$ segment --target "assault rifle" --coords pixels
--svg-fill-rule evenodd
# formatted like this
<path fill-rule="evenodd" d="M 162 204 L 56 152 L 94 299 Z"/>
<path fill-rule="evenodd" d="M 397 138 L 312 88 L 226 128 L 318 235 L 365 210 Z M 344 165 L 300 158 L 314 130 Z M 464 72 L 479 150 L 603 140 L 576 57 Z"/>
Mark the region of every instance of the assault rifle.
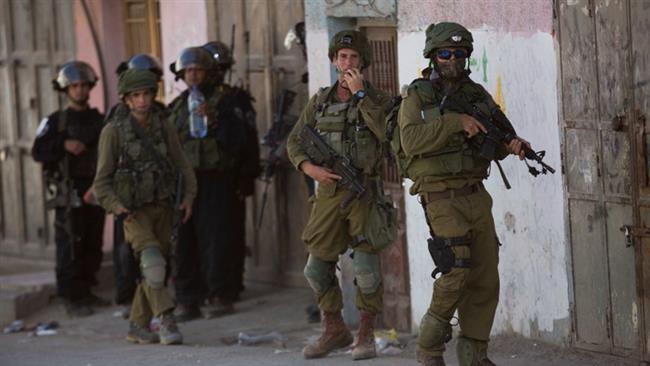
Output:
<path fill-rule="evenodd" d="M 511 123 L 505 115 L 500 109 L 495 109 L 492 117 L 487 116 L 474 105 L 459 108 L 454 104 L 446 101 L 449 105 L 449 109 L 469 114 L 481 123 L 488 132 L 484 134 L 484 138 L 478 147 L 480 156 L 488 160 L 495 160 L 496 147 L 500 144 L 508 144 L 514 139 L 518 137 Z M 555 173 L 555 169 L 550 166 L 543 161 L 546 152 L 543 150 L 537 152 L 532 149 L 526 144 L 522 144 L 522 148 L 526 159 L 534 161 L 541 166 L 541 171 L 525 162 L 528 168 L 530 174 L 536 177 L 540 174 Z"/>
<path fill-rule="evenodd" d="M 341 208 L 346 208 L 354 199 L 358 199 L 364 196 L 366 192 L 364 185 L 364 177 L 361 170 L 355 167 L 349 158 L 339 154 L 331 147 L 326 142 L 313 126 L 305 125 L 300 133 L 301 144 L 305 152 L 314 164 L 332 169 L 334 173 L 343 178 L 336 183 L 349 190 L 348 194 L 341 204 Z"/>
<path fill-rule="evenodd" d="M 78 193 L 77 189 L 74 188 L 73 181 L 69 174 L 69 157 L 66 155 L 58 165 L 58 169 L 48 170 L 44 170 L 44 179 L 48 195 L 53 196 L 52 198 L 46 200 L 45 207 L 48 210 L 64 208 L 63 228 L 67 235 L 70 242 L 70 247 L 72 251 L 71 256 L 73 259 L 75 255 L 75 245 L 79 238 L 73 226 L 72 213 L 72 209 L 81 207 L 83 204 L 82 200 Z"/>
<path fill-rule="evenodd" d="M 293 91 L 288 89 L 284 89 L 280 97 L 278 108 L 278 112 L 274 116 L 272 126 L 262 140 L 260 144 L 269 148 L 269 153 L 264 163 L 264 169 L 261 178 L 265 185 L 260 211 L 258 217 L 257 224 L 258 230 L 261 225 L 268 195 L 268 190 L 272 178 L 275 174 L 277 168 L 286 158 L 286 140 L 292 128 L 296 121 L 295 117 L 287 116 L 287 112 L 291 107 L 297 94 Z"/>

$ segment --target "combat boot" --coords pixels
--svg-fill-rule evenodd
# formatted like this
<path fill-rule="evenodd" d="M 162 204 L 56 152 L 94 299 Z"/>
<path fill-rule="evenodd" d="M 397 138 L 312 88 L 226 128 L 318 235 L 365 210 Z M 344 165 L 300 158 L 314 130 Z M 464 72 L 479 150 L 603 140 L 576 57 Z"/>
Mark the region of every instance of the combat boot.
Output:
<path fill-rule="evenodd" d="M 208 305 L 204 308 L 203 313 L 204 317 L 207 319 L 228 315 L 234 313 L 234 307 L 233 302 L 225 298 L 213 297 L 208 301 Z"/>
<path fill-rule="evenodd" d="M 376 350 L 374 338 L 374 332 L 375 316 L 376 315 L 364 310 L 360 310 L 360 323 L 355 344 L 353 345 L 352 354 L 353 360 L 359 360 L 372 358 L 376 358 Z"/>
<path fill-rule="evenodd" d="M 66 300 L 64 303 L 64 305 L 67 315 L 74 318 L 81 317 L 86 317 L 94 314 L 93 309 L 84 303 L 76 301 L 75 302 Z"/>
<path fill-rule="evenodd" d="M 427 356 L 422 359 L 421 364 L 424 366 L 446 366 L 446 365 L 442 356 Z"/>
<path fill-rule="evenodd" d="M 322 321 L 323 331 L 320 337 L 314 342 L 309 344 L 303 348 L 303 355 L 305 359 L 309 359 L 325 357 L 330 352 L 337 349 L 349 346 L 353 341 L 352 335 L 343 321 L 343 319 L 340 312 L 324 312 Z"/>
<path fill-rule="evenodd" d="M 160 343 L 164 345 L 182 344 L 183 340 L 183 337 L 179 330 L 175 319 L 172 310 L 166 312 L 161 315 L 161 322 L 159 331 Z"/>
<path fill-rule="evenodd" d="M 178 304 L 174 312 L 174 315 L 177 322 L 184 322 L 196 319 L 201 317 L 201 312 L 197 304 L 192 304 L 186 305 L 182 304 Z"/>
<path fill-rule="evenodd" d="M 147 344 L 158 343 L 159 339 L 158 335 L 152 332 L 148 329 L 137 324 L 131 321 L 129 325 L 129 330 L 127 335 L 126 340 L 133 343 L 143 344 Z"/>

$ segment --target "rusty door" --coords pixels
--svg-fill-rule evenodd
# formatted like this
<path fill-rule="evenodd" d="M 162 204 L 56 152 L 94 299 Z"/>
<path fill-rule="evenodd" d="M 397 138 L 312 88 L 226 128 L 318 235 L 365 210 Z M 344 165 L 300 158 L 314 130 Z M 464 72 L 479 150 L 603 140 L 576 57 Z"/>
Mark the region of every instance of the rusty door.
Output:
<path fill-rule="evenodd" d="M 2 209 L 0 217 L 0 254 L 28 257 L 53 257 L 53 251 L 51 225 L 52 218 L 44 209 L 44 195 L 40 166 L 31 159 L 30 151 L 39 121 L 60 107 L 61 101 L 52 89 L 51 81 L 56 71 L 56 67 L 73 58 L 74 52 L 74 40 L 73 1 L 34 0 L 0 1 L 0 205 Z"/>
<path fill-rule="evenodd" d="M 298 93 L 289 114 L 297 116 L 308 100 L 306 84 L 300 82 L 302 74 L 306 69 L 306 61 L 301 50 L 294 44 L 291 49 L 285 49 L 284 42 L 286 34 L 295 24 L 304 20 L 303 1 L 270 1 L 215 1 L 218 38 L 229 44 L 234 23 L 235 61 L 232 83 L 248 87 L 255 99 L 258 132 L 261 138 L 272 125 L 273 114 L 277 112 L 277 101 L 283 89 L 290 89 Z M 254 199 L 249 201 L 247 207 L 247 243 L 251 251 L 251 258 L 247 261 L 246 274 L 248 279 L 287 285 L 307 286 L 302 273 L 307 256 L 306 248 L 301 239 L 301 234 L 309 214 L 307 187 L 301 174 L 291 167 L 287 166 L 278 171 L 270 183 L 262 224 L 259 230 L 256 229 L 265 182 L 258 182 Z M 263 147 L 262 156 L 268 153 Z"/>
<path fill-rule="evenodd" d="M 384 161 L 383 179 L 385 192 L 390 195 L 398 210 L 398 240 L 381 253 L 382 271 L 384 286 L 384 308 L 382 314 L 382 325 L 389 328 L 394 328 L 401 331 L 410 331 L 411 320 L 409 274 L 408 262 L 404 197 L 404 188 L 395 163 L 391 158 Z M 365 77 L 375 86 L 392 96 L 396 95 L 400 92 L 397 77 L 396 41 L 397 37 L 395 27 L 379 26 L 369 26 L 362 28 L 367 36 L 373 52 L 373 62 L 364 73 Z"/>
<path fill-rule="evenodd" d="M 577 347 L 597 351 L 628 356 L 647 354 L 645 316 L 644 286 L 649 272 L 647 249 L 639 239 L 644 220 L 648 228 L 647 169 L 638 169 L 646 166 L 644 120 L 648 105 L 648 80 L 650 60 L 647 52 L 650 10 L 648 1 L 604 0 L 563 0 L 558 3 L 563 127 L 563 171 L 568 192 L 568 207 L 573 277 L 573 340 Z"/>

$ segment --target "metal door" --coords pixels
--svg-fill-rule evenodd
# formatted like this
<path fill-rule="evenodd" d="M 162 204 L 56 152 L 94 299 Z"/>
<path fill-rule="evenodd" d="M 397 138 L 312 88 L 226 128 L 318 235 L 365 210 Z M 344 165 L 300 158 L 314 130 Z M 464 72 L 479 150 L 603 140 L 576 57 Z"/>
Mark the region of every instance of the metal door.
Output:
<path fill-rule="evenodd" d="M 637 112 L 639 101 L 647 111 L 649 60 L 647 52 L 650 10 L 648 1 L 604 0 L 563 1 L 558 4 L 561 71 L 563 143 L 563 170 L 568 193 L 568 207 L 573 277 L 573 333 L 575 345 L 580 348 L 622 355 L 641 355 L 644 334 L 642 262 L 644 258 L 641 243 L 637 240 L 642 232 L 642 219 L 647 217 L 640 200 L 647 178 L 639 174 L 638 166 L 647 166 L 644 154 L 642 113 Z"/>
<path fill-rule="evenodd" d="M 0 218 L 0 254 L 39 258 L 53 256 L 52 233 L 51 218 L 44 209 L 44 195 L 41 174 L 41 167 L 32 160 L 30 151 L 39 121 L 60 107 L 61 101 L 52 89 L 51 82 L 58 66 L 74 57 L 74 40 L 73 1 L 33 0 L 0 1 L 0 204 L 2 211 Z"/>

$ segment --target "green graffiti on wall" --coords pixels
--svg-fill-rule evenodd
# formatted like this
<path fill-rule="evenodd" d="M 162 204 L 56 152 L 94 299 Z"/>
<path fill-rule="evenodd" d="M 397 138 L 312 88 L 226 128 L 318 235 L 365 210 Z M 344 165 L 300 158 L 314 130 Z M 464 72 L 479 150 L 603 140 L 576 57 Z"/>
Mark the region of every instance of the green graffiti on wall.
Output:
<path fill-rule="evenodd" d="M 469 65 L 470 69 L 474 72 L 482 71 L 483 75 L 483 82 L 486 83 L 488 82 L 487 70 L 488 60 L 486 50 L 487 49 L 483 48 L 483 54 L 479 61 L 479 59 L 475 57 L 470 57 L 469 61 Z"/>

